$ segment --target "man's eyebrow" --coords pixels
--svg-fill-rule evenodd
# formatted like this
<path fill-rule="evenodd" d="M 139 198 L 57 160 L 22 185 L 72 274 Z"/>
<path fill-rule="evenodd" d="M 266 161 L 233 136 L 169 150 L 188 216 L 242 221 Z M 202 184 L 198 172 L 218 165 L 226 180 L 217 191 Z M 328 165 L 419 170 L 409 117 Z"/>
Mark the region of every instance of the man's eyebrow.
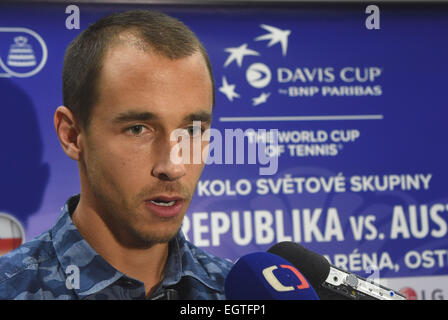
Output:
<path fill-rule="evenodd" d="M 212 114 L 209 112 L 204 111 L 202 112 L 193 113 L 184 118 L 184 120 L 188 122 L 199 121 L 207 123 L 211 123 L 212 121 Z"/>
<path fill-rule="evenodd" d="M 123 112 L 118 114 L 118 115 L 113 118 L 113 122 L 118 123 L 124 123 L 134 121 L 146 121 L 158 119 L 157 115 L 154 114 L 150 112 L 129 111 L 125 112 Z"/>
<path fill-rule="evenodd" d="M 149 112 L 144 112 L 134 111 L 130 110 L 132 111 L 128 111 L 120 113 L 113 118 L 113 122 L 118 123 L 123 123 L 135 121 L 145 121 L 156 120 L 160 118 L 156 114 Z M 212 123 L 212 115 L 210 112 L 203 111 L 199 112 L 190 114 L 183 119 L 187 122 L 199 121 L 207 123 Z"/>

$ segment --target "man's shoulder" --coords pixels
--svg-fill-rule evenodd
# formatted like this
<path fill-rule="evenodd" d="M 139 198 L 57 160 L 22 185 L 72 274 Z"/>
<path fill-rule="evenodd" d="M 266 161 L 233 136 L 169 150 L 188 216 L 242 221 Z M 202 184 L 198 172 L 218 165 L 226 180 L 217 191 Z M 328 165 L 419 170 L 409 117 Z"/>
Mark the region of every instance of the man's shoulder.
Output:
<path fill-rule="evenodd" d="M 26 242 L 17 248 L 0 257 L 0 284 L 5 280 L 10 278 L 24 270 L 29 269 L 55 257 L 55 253 L 52 244 L 49 232 L 46 232 Z"/>
<path fill-rule="evenodd" d="M 51 241 L 50 232 L 45 232 L 18 247 L 0 258 L 0 299 L 12 299 L 17 298 L 20 294 L 29 292 L 35 287 L 40 286 L 44 279 L 51 280 L 50 278 L 54 278 L 58 264 L 56 255 Z"/>

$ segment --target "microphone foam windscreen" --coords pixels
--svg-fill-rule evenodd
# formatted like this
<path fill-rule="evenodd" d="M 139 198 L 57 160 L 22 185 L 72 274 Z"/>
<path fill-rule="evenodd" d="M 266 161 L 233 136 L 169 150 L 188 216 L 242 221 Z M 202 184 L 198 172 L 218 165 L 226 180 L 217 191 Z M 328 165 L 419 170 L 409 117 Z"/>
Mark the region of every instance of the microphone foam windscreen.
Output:
<path fill-rule="evenodd" d="M 238 260 L 230 271 L 225 282 L 225 294 L 227 299 L 232 300 L 319 300 L 317 294 L 304 276 L 290 263 L 284 259 L 274 254 L 263 252 L 256 252 L 242 257 Z"/>
<path fill-rule="evenodd" d="M 285 259 L 302 272 L 303 275 L 310 281 L 311 285 L 315 288 L 319 287 L 328 277 L 330 270 L 330 265 L 326 258 L 318 254 L 311 251 L 296 243 L 288 241 L 284 241 L 274 245 L 267 251 Z"/>

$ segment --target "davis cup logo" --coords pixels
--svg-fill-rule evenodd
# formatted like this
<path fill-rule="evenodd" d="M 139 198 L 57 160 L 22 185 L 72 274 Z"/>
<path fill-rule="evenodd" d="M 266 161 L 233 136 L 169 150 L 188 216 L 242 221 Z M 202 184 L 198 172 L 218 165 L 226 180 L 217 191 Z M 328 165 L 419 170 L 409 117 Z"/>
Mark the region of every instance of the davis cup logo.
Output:
<path fill-rule="evenodd" d="M 217 89 L 231 102 L 245 97 L 239 90 L 236 83 L 234 82 L 236 77 L 231 74 L 234 70 L 235 65 L 239 69 L 245 69 L 244 78 L 247 84 L 256 90 L 261 89 L 254 94 L 245 90 L 240 90 L 248 93 L 245 95 L 251 95 L 252 106 L 257 106 L 267 102 L 271 94 L 269 88 L 272 78 L 272 72 L 269 66 L 259 61 L 253 62 L 254 58 L 258 61 L 262 55 L 260 52 L 251 48 L 255 46 L 255 43 L 244 43 L 238 46 L 225 48 L 224 51 L 228 53 L 224 66 L 226 74 L 221 77 L 221 86 Z M 272 50 L 280 50 L 281 56 L 284 57 L 287 55 L 288 43 L 288 38 L 291 33 L 291 30 L 284 30 L 270 25 L 262 24 L 260 26 L 266 33 L 259 35 L 253 39 L 254 42 L 265 41 L 270 41 L 263 47 Z M 252 63 L 246 67 L 245 60 L 246 62 L 250 56 Z M 232 71 L 226 72 L 231 69 Z"/>
<path fill-rule="evenodd" d="M 41 36 L 32 30 L 27 28 L 15 27 L 0 27 L 0 77 L 14 77 L 23 78 L 30 77 L 38 73 L 45 65 L 47 60 L 48 54 L 47 48 L 45 43 Z"/>
<path fill-rule="evenodd" d="M 0 213 L 0 257 L 8 252 L 13 250 L 18 247 L 25 242 L 25 233 L 23 228 L 20 222 L 15 218 L 11 215 L 3 213 Z"/>
<path fill-rule="evenodd" d="M 270 82 L 272 77 L 271 72 L 268 66 L 262 63 L 255 63 L 251 65 L 250 65 L 246 72 L 246 79 L 249 84 L 253 87 L 258 89 L 266 87 Z"/>
<path fill-rule="evenodd" d="M 266 107 L 274 108 L 268 101 L 273 96 L 289 99 L 296 99 L 314 97 L 345 97 L 382 96 L 383 88 L 380 81 L 383 73 L 383 68 L 376 65 L 354 65 L 320 64 L 318 58 L 309 57 L 302 61 L 299 55 L 292 54 L 287 58 L 288 50 L 293 52 L 297 50 L 298 41 L 290 42 L 292 31 L 271 25 L 261 24 L 260 28 L 264 31 L 254 32 L 251 40 L 246 37 L 239 43 L 237 42 L 223 50 L 226 53 L 221 76 L 217 76 L 222 81 L 218 91 L 225 96 L 224 100 L 237 104 L 250 104 L 255 107 L 268 103 Z M 300 46 L 308 46 L 306 41 L 300 41 Z"/>

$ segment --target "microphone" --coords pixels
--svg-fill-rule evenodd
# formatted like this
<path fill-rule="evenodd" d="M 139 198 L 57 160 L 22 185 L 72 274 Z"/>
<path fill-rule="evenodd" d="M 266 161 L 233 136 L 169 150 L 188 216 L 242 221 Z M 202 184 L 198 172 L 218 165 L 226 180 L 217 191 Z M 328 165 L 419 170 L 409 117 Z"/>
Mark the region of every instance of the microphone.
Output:
<path fill-rule="evenodd" d="M 267 251 L 287 260 L 304 274 L 318 293 L 319 297 L 324 300 L 331 299 L 360 300 L 407 300 L 404 296 L 398 292 L 367 280 L 354 274 L 331 265 L 325 257 L 313 252 L 294 242 L 284 241 L 273 246 Z"/>
<path fill-rule="evenodd" d="M 230 271 L 225 281 L 225 295 L 228 300 L 319 300 L 318 296 L 307 280 L 300 271 L 283 258 L 271 253 L 261 252 L 256 252 L 241 257 L 235 264 Z"/>

